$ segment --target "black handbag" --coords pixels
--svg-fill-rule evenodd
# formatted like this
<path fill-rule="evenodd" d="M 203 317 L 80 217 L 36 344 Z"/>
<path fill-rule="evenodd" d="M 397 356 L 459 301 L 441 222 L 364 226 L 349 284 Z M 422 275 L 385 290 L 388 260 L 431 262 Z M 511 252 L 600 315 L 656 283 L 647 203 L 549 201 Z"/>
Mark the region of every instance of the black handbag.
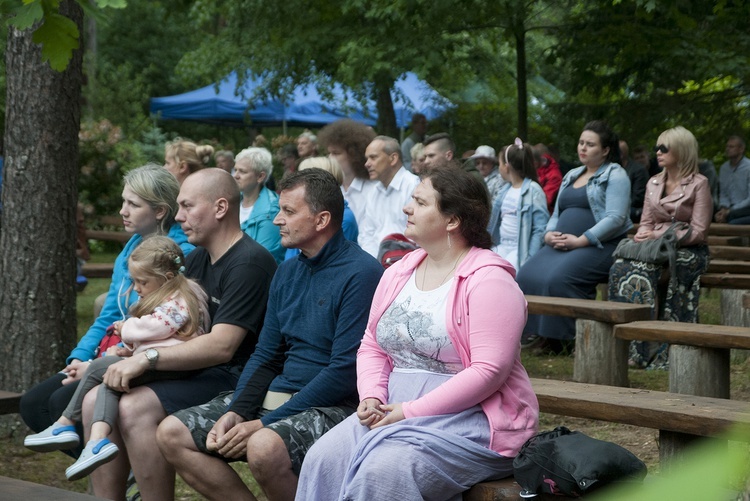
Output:
<path fill-rule="evenodd" d="M 579 432 L 571 432 L 568 428 L 561 426 L 551 431 L 541 433 L 529 439 L 523 446 L 513 462 L 515 480 L 522 488 L 521 497 L 528 498 L 545 493 L 577 497 L 614 482 L 641 482 L 647 473 L 647 466 L 628 450 L 614 443 L 598 440 Z"/>

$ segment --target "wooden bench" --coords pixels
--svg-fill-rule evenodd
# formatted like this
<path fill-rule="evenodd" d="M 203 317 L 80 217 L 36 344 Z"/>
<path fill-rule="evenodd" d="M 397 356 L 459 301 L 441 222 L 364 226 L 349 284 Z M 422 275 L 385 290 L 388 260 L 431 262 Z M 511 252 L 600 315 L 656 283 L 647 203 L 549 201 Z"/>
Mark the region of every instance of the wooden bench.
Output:
<path fill-rule="evenodd" d="M 710 235 L 725 236 L 729 236 L 750 237 L 750 225 L 736 225 L 724 223 L 711 223 L 708 230 Z"/>
<path fill-rule="evenodd" d="M 664 392 L 543 379 L 532 379 L 532 385 L 539 401 L 540 410 L 546 413 L 626 424 L 659 430 L 660 461 L 665 461 L 681 453 L 688 444 L 698 437 L 718 437 L 737 423 L 750 428 L 750 402 Z"/>
<path fill-rule="evenodd" d="M 738 289 L 750 289 L 750 274 L 713 273 L 704 273 L 701 277 L 701 286 L 707 288 Z"/>
<path fill-rule="evenodd" d="M 709 246 L 709 252 L 712 259 L 744 260 L 750 260 L 750 247 L 724 246 Z"/>
<path fill-rule="evenodd" d="M 750 330 L 742 327 L 718 325 L 695 324 L 663 321 L 639 321 L 626 324 L 616 325 L 613 330 L 616 338 L 627 340 L 666 342 L 671 345 L 670 350 L 669 387 L 671 392 L 685 394 L 723 398 L 729 398 L 730 382 L 730 349 L 750 349 Z"/>
<path fill-rule="evenodd" d="M 18 413 L 21 395 L 20 393 L 11 392 L 0 390 L 0 415 Z"/>
<path fill-rule="evenodd" d="M 86 238 L 95 240 L 112 241 L 122 243 L 126 243 L 133 235 L 130 233 L 123 231 L 118 231 L 96 230 L 86 229 Z"/>
<path fill-rule="evenodd" d="M 483 482 L 474 486 L 463 494 L 463 501 L 524 501 L 520 494 L 521 488 L 517 482 L 511 477 L 502 480 L 496 481 Z M 572 497 L 543 494 L 532 498 L 537 501 L 563 501 L 577 499 Z"/>
<path fill-rule="evenodd" d="M 711 259 L 709 264 L 707 273 L 718 274 L 736 274 L 743 275 L 750 274 L 750 261 L 733 260 L 725 259 Z"/>
<path fill-rule="evenodd" d="M 714 245 L 719 246 L 739 246 L 743 245 L 743 237 L 735 236 L 724 236 L 712 235 L 708 234 L 706 243 L 710 246 Z"/>
<path fill-rule="evenodd" d="M 668 470 L 669 460 L 678 458 L 691 443 L 702 437 L 719 437 L 737 424 L 750 428 L 750 403 L 740 401 L 619 387 L 553 380 L 532 378 L 531 382 L 539 403 L 540 411 L 545 413 L 625 424 L 659 430 L 659 452 L 663 470 Z M 495 482 L 484 482 L 473 487 L 462 496 L 465 501 L 502 501 L 507 500 L 520 501 L 520 487 L 512 478 Z M 744 433 L 743 439 L 750 439 L 750 434 Z"/>
<path fill-rule="evenodd" d="M 81 273 L 87 278 L 111 278 L 113 273 L 114 263 L 85 263 L 82 268 Z"/>
<path fill-rule="evenodd" d="M 67 501 L 91 501 L 104 499 L 85 494 L 74 492 L 21 480 L 0 476 L 0 499 L 5 500 L 44 500 Z"/>
<path fill-rule="evenodd" d="M 576 344 L 574 364 L 574 380 L 581 382 L 629 387 L 627 365 L 618 361 L 627 360 L 628 343 L 613 336 L 612 329 L 614 325 L 641 320 L 651 320 L 651 307 L 646 305 L 582 299 L 565 298 L 525 295 L 529 314 L 552 315 L 576 318 Z"/>

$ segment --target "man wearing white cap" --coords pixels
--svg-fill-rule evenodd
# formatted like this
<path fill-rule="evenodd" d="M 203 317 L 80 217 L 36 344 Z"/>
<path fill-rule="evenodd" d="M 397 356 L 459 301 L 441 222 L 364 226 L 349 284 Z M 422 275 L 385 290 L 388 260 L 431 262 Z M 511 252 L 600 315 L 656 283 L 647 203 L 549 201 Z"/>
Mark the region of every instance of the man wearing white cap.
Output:
<path fill-rule="evenodd" d="M 478 146 L 474 154 L 469 158 L 473 160 L 475 166 L 483 178 L 493 203 L 500 189 L 505 183 L 498 171 L 498 160 L 494 148 L 486 145 Z"/>

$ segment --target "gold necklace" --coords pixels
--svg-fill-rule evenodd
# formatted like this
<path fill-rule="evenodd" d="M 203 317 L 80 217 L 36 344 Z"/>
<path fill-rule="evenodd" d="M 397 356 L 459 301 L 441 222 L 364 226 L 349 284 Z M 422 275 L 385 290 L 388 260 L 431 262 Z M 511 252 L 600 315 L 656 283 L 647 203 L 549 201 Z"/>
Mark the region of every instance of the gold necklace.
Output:
<path fill-rule="evenodd" d="M 468 251 L 470 249 L 466 249 L 458 256 L 453 266 L 447 273 L 443 278 L 438 287 L 442 286 L 446 281 L 451 274 L 456 268 L 458 263 L 461 259 Z M 422 279 L 421 290 L 425 290 L 425 284 L 427 269 L 429 262 L 428 260 L 425 260 L 425 264 Z"/>

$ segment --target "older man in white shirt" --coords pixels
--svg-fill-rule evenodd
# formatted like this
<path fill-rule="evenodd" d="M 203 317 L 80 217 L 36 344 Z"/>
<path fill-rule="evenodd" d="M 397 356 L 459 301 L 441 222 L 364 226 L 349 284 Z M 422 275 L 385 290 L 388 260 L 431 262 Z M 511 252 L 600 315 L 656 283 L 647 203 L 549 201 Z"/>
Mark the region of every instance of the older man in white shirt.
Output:
<path fill-rule="evenodd" d="M 410 199 L 413 191 L 420 181 L 419 177 L 406 170 L 403 165 L 401 152 L 398 141 L 388 136 L 377 136 L 368 146 L 365 153 L 366 159 L 365 165 L 371 180 L 377 181 L 375 188 L 368 193 L 363 220 L 359 222 L 359 233 L 358 244 L 368 253 L 377 257 L 380 243 L 385 236 L 392 233 L 404 233 L 407 218 L 402 209 Z"/>

